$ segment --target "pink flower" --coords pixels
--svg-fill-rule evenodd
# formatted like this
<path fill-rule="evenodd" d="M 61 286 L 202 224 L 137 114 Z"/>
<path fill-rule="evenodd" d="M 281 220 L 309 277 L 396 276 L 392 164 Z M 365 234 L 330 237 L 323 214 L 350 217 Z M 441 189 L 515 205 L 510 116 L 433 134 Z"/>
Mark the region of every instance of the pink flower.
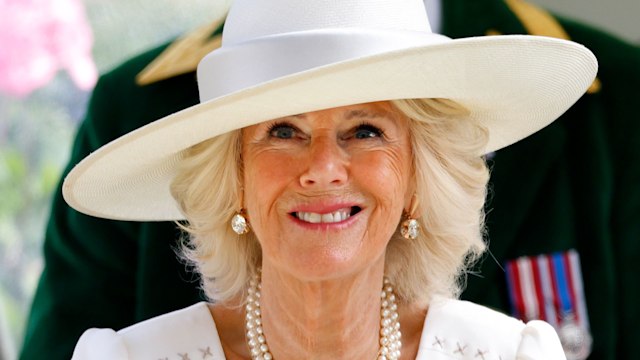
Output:
<path fill-rule="evenodd" d="M 65 69 L 79 88 L 87 90 L 93 87 L 97 79 L 97 70 L 92 58 L 91 51 L 93 36 L 80 0 L 0 0 L 0 80 L 0 90 L 16 96 L 25 96 L 34 90 L 47 84 L 60 69 Z"/>

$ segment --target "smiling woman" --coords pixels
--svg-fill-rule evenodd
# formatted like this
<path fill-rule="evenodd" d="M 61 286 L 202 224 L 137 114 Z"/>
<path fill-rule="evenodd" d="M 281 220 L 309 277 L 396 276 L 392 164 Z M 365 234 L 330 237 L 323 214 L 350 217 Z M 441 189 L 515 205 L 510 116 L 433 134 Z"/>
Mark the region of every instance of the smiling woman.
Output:
<path fill-rule="evenodd" d="M 204 289 L 217 306 L 212 310 L 224 328 L 223 319 L 233 318 L 234 309 L 247 302 L 247 284 L 262 271 L 262 293 L 270 309 L 288 309 L 289 318 L 308 311 L 300 308 L 299 299 L 303 298 L 318 303 L 346 304 L 331 312 L 348 324 L 368 324 L 373 320 L 357 317 L 359 307 L 378 296 L 377 281 L 383 273 L 394 287 L 401 309 L 406 309 L 405 318 L 422 319 L 419 315 L 434 296 L 455 297 L 459 290 L 457 279 L 484 248 L 482 239 L 483 207 L 488 171 L 479 153 L 487 143 L 487 130 L 468 118 L 468 111 L 454 102 L 442 99 L 422 99 L 352 105 L 279 118 L 219 136 L 188 149 L 172 186 L 172 193 L 191 222 L 184 228 L 191 233 L 191 246 L 185 247 L 185 254 L 204 276 Z M 415 239 L 407 240 L 401 234 L 398 225 L 403 217 L 417 219 L 422 230 Z M 228 226 L 228 219 L 236 213 L 243 213 L 251 227 L 252 232 L 239 236 Z M 319 353 L 329 354 L 329 349 L 317 343 Z M 347 284 L 356 291 L 338 291 Z M 265 320 L 277 315 L 263 311 Z M 344 327 L 346 334 L 356 333 Z M 312 341 L 316 333 L 303 341 Z"/>
<path fill-rule="evenodd" d="M 242 295 L 242 291 L 263 261 L 261 255 L 268 250 L 289 252 L 279 268 L 315 279 L 338 275 L 338 264 L 327 259 L 325 274 L 311 274 L 321 255 L 344 261 L 347 253 L 367 266 L 386 256 L 386 275 L 395 285 L 397 294 L 403 301 L 425 303 L 435 294 L 453 296 L 458 294 L 457 276 L 464 272 L 465 261 L 471 262 L 484 248 L 481 234 L 485 188 L 488 172 L 481 157 L 476 156 L 486 144 L 486 130 L 468 118 L 468 112 L 458 104 L 442 99 L 422 99 L 355 105 L 277 119 L 223 135 L 194 146 L 186 152 L 181 168 L 172 185 L 172 192 L 190 221 L 187 229 L 192 235 L 191 241 L 195 248 L 185 248 L 185 253 L 204 276 L 204 288 L 209 296 L 217 301 L 226 301 Z M 407 216 L 411 207 L 423 230 L 417 241 L 405 241 L 397 229 L 402 215 Z M 228 225 L 228 219 L 244 209 L 253 230 L 242 242 Z M 345 219 L 330 225 L 322 219 L 334 212 L 346 214 Z M 334 244 L 333 252 L 313 251 L 307 248 L 320 243 L 320 250 L 329 243 Z M 376 249 L 367 237 L 375 234 L 383 246 Z M 356 251 L 375 251 L 377 256 L 366 258 Z M 357 227 L 359 232 L 345 234 L 340 231 Z M 290 247 L 276 243 L 280 240 L 291 240 Z M 260 238 L 276 242 L 271 244 L 258 242 Z M 445 197 L 428 189 L 441 189 Z M 313 242 L 310 236 L 321 237 L 320 241 Z M 348 252 L 347 242 L 351 242 L 353 252 Z M 416 271 L 401 271 L 408 266 Z M 470 250 L 472 256 L 463 258 Z"/>
<path fill-rule="evenodd" d="M 564 354 L 554 330 L 542 321 L 523 323 L 483 307 L 455 299 L 460 291 L 459 279 L 485 247 L 483 240 L 484 204 L 488 171 L 482 154 L 504 147 L 546 126 L 573 103 L 593 81 L 597 66 L 592 54 L 579 44 L 547 38 L 508 36 L 453 40 L 431 33 L 422 0 L 365 1 L 355 0 L 307 2 L 236 0 L 225 24 L 222 47 L 209 55 L 200 63 L 198 75 L 202 103 L 143 127 L 112 142 L 83 160 L 68 176 L 63 187 L 66 200 L 77 209 L 93 215 L 130 220 L 188 220 L 180 225 L 190 234 L 184 252 L 201 274 L 210 301 L 147 321 L 117 332 L 91 329 L 82 336 L 74 353 L 75 359 L 92 358 L 95 349 L 108 358 L 163 358 L 190 348 L 219 359 L 442 359 L 476 357 L 562 359 Z"/>

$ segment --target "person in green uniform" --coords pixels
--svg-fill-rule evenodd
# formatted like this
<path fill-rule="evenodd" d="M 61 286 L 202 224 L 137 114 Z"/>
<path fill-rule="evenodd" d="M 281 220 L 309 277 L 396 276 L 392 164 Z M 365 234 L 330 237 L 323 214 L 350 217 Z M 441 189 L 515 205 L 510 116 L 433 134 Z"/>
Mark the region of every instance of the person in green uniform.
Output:
<path fill-rule="evenodd" d="M 632 268 L 640 255 L 640 126 L 634 105 L 640 98 L 640 49 L 585 25 L 552 15 L 521 0 L 449 0 L 441 2 L 441 33 L 454 38 L 498 34 L 533 34 L 567 38 L 590 47 L 600 61 L 600 73 L 591 88 L 569 111 L 551 125 L 527 139 L 497 152 L 489 161 L 492 172 L 487 222 L 490 256 L 469 277 L 463 298 L 511 313 L 512 309 L 530 311 L 532 302 L 557 308 L 558 327 L 575 316 L 576 296 L 567 296 L 561 285 L 570 277 L 551 277 L 553 297 L 516 296 L 523 285 L 510 270 L 513 266 L 549 254 L 579 254 L 581 278 L 567 285 L 587 307 L 588 321 L 581 319 L 583 326 L 594 342 L 578 341 L 576 358 L 603 359 L 633 359 L 640 332 L 636 324 L 640 322 L 640 285 Z M 55 195 L 44 246 L 46 264 L 35 297 L 20 359 L 69 359 L 81 332 L 90 327 L 120 328 L 203 300 L 196 274 L 176 256 L 180 232 L 174 223 L 140 223 L 109 221 L 80 214 L 67 206 L 59 190 Z M 96 87 L 87 114 L 77 134 L 67 172 L 83 157 L 107 142 L 149 122 L 198 103 L 195 67 L 202 57 L 220 43 L 221 26 L 219 22 L 129 60 L 101 78 Z"/>

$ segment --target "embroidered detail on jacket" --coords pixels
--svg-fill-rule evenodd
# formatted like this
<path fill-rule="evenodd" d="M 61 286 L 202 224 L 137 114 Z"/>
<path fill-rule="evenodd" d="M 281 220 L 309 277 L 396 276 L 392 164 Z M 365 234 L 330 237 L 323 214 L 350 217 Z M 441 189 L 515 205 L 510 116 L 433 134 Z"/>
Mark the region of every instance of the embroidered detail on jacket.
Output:
<path fill-rule="evenodd" d="M 454 352 L 454 354 L 459 354 L 463 355 L 465 354 L 464 351 L 466 350 L 467 346 L 468 345 L 462 346 L 461 346 L 459 342 L 456 342 L 457 349 Z"/>
<path fill-rule="evenodd" d="M 444 346 L 445 340 L 441 339 L 436 336 L 435 339 L 435 340 L 432 345 L 433 346 L 435 347 L 437 345 L 442 349 L 444 349 Z"/>
<path fill-rule="evenodd" d="M 210 347 L 206 347 L 205 349 L 199 349 L 199 350 L 202 354 L 202 359 L 206 359 L 209 356 L 213 357 L 213 353 L 212 355 Z"/>
<path fill-rule="evenodd" d="M 427 346 L 430 350 L 440 353 L 443 353 L 454 356 L 455 359 L 480 360 L 503 360 L 502 354 L 492 353 L 491 350 L 483 346 L 481 347 L 477 347 L 478 344 L 468 343 L 459 340 L 453 341 L 457 339 L 449 339 L 438 336 L 433 336 L 430 342 L 431 347 Z M 451 345 L 447 347 L 447 339 Z M 456 346 L 452 345 L 454 342 Z"/>

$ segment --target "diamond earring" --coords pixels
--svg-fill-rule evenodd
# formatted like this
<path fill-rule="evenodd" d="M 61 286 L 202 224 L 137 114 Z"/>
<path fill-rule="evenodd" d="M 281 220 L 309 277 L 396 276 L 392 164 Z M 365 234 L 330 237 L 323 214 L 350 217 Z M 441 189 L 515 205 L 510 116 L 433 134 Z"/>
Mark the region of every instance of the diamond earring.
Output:
<path fill-rule="evenodd" d="M 415 240 L 418 236 L 420 230 L 420 226 L 417 220 L 412 218 L 408 218 L 402 222 L 400 232 L 402 236 L 406 239 L 411 240 Z"/>
<path fill-rule="evenodd" d="M 416 194 L 414 194 L 411 199 L 409 209 L 404 215 L 406 219 L 401 224 L 400 232 L 402 236 L 406 239 L 410 240 L 414 240 L 418 237 L 420 230 L 420 225 L 414 217 L 418 208 L 418 198 Z"/>
<path fill-rule="evenodd" d="M 241 210 L 234 215 L 231 220 L 231 226 L 233 230 L 236 234 L 241 235 L 247 234 L 250 230 L 248 222 L 244 215 L 244 210 Z"/>

